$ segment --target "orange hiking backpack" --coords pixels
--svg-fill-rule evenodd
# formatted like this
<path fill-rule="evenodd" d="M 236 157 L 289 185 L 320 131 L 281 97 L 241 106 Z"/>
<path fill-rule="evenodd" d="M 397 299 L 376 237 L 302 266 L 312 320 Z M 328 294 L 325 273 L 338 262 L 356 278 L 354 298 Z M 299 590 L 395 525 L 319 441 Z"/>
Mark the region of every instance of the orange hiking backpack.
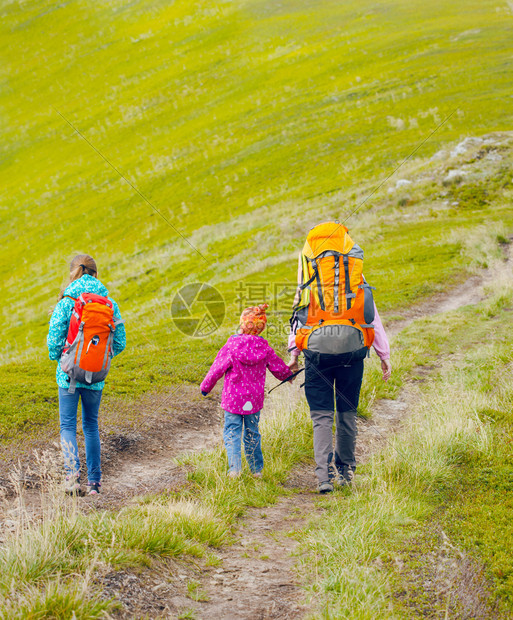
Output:
<path fill-rule="evenodd" d="M 363 250 L 350 239 L 347 228 L 337 222 L 328 222 L 316 226 L 310 230 L 301 254 L 302 268 L 301 295 L 299 301 L 293 309 L 291 327 L 296 336 L 296 345 L 298 349 L 328 354 L 352 353 L 353 359 L 364 359 L 374 339 L 374 306 L 372 290 L 363 277 Z"/>
<path fill-rule="evenodd" d="M 114 310 L 112 301 L 105 297 L 92 293 L 83 293 L 75 301 L 65 346 L 61 359 L 61 368 L 71 378 L 69 392 L 74 393 L 77 382 L 91 385 L 104 380 L 108 373 L 113 355 L 112 346 L 116 325 L 123 321 L 114 319 Z"/>

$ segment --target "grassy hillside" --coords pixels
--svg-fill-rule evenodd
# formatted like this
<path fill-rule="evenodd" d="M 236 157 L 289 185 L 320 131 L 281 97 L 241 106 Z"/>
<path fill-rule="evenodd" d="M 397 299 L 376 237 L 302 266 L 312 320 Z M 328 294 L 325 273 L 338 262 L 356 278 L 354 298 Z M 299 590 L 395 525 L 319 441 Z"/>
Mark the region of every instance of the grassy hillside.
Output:
<path fill-rule="evenodd" d="M 367 252 L 366 270 L 377 290 L 379 308 L 398 314 L 403 306 L 449 283 L 471 265 L 468 238 L 490 237 L 511 232 L 511 213 L 504 191 L 512 184 L 508 158 L 488 161 L 484 174 L 474 165 L 472 183 L 444 185 L 441 176 L 468 159 L 468 151 L 451 156 L 450 151 L 464 138 L 511 128 L 511 42 L 513 19 L 509 6 L 489 1 L 371 2 L 238 0 L 234 2 L 34 2 L 1 2 L 1 199 L 0 294 L 3 301 L 1 422 L 6 433 L 52 415 L 55 398 L 53 367 L 46 359 L 47 314 L 66 275 L 67 260 L 81 250 L 96 256 L 101 277 L 119 303 L 127 323 L 129 347 L 112 372 L 108 390 L 118 394 L 136 394 L 183 380 L 198 381 L 218 346 L 237 323 L 239 283 L 265 283 L 277 326 L 285 325 L 296 271 L 295 256 L 308 227 L 325 217 L 345 218 L 414 150 L 414 161 L 399 172 L 413 175 L 418 192 L 393 190 L 397 176 L 366 201 L 347 223 Z M 174 293 L 185 283 L 201 280 L 214 284 L 226 298 L 227 316 L 221 330 L 204 340 L 186 338 L 173 327 L 169 310 Z M 95 151 L 99 150 L 151 203 L 152 207 Z M 477 165 L 486 156 L 474 144 Z M 63 116 L 90 142 L 94 149 L 72 129 Z M 283 336 L 275 335 L 273 344 L 283 343 Z"/>
<path fill-rule="evenodd" d="M 2 301 L 0 356 L 0 433 L 2 439 L 54 433 L 57 410 L 54 365 L 48 361 L 45 343 L 49 311 L 66 279 L 67 261 L 78 251 L 96 256 L 100 277 L 120 305 L 127 327 L 129 347 L 115 362 L 105 392 L 103 422 L 132 408 L 141 394 L 200 380 L 220 344 L 236 325 L 241 305 L 267 300 L 271 304 L 268 337 L 282 352 L 294 286 L 297 253 L 310 226 L 326 218 L 346 219 L 352 235 L 365 248 L 365 273 L 376 289 L 377 306 L 391 325 L 409 305 L 449 287 L 484 266 L 497 266 L 513 234 L 512 2 L 476 1 L 365 0 L 73 1 L 0 1 L 0 297 Z M 462 612 L 456 586 L 438 601 L 433 575 L 444 554 L 461 562 L 448 576 L 456 584 L 468 553 L 497 613 L 509 613 L 513 596 L 510 522 L 511 462 L 511 282 L 505 277 L 480 305 L 417 320 L 394 339 L 392 381 L 382 384 L 375 355 L 367 366 L 360 413 L 371 414 L 373 398 L 396 396 L 403 382 L 419 380 L 410 421 L 358 472 L 357 493 L 339 492 L 308 511 L 309 525 L 295 532 L 303 554 L 298 562 L 298 579 L 312 596 L 314 617 L 406 618 Z M 0 614 L 1 618 L 60 617 L 95 618 L 114 607 L 100 581 L 109 571 L 154 567 L 162 557 L 194 557 L 205 568 L 220 562 L 215 548 L 226 545 L 247 508 L 278 502 L 291 469 L 312 453 L 311 425 L 304 401 L 298 408 L 285 391 L 275 391 L 262 424 L 266 465 L 263 480 L 225 478 L 225 456 L 220 447 L 184 458 L 189 483 L 174 492 L 130 502 L 119 511 L 83 513 L 50 484 L 40 525 L 19 510 L 12 531 L 3 527 L 0 554 Z M 200 281 L 215 285 L 227 303 L 223 326 L 207 338 L 188 338 L 172 325 L 171 302 L 182 285 Z M 179 617 L 195 617 L 185 609 Z"/>

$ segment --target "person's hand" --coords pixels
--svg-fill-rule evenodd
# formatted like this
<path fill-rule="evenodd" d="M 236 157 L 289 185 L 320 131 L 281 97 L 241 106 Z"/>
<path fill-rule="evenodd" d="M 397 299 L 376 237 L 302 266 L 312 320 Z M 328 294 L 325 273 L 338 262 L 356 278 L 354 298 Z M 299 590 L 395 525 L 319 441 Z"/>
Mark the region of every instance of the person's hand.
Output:
<path fill-rule="evenodd" d="M 391 375 L 391 369 L 392 371 L 390 359 L 385 359 L 387 360 L 381 360 L 381 365 L 383 376 L 383 381 L 387 382 Z"/>
<path fill-rule="evenodd" d="M 298 357 L 296 356 L 291 356 L 291 358 L 288 364 L 287 364 L 292 373 L 298 372 L 299 368 L 298 361 Z"/>

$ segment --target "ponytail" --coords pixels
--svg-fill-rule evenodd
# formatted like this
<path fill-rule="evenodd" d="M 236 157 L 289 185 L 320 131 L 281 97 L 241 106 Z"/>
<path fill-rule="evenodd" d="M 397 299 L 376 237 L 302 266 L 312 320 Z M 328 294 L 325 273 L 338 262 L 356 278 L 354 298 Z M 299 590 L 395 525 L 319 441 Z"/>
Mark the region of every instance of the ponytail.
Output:
<path fill-rule="evenodd" d="M 91 276 L 96 277 L 97 273 L 97 268 L 95 260 L 90 256 L 85 254 L 74 256 L 70 264 L 70 273 L 69 284 L 86 274 Z M 58 297 L 58 302 L 64 297 L 64 290 L 61 290 Z"/>

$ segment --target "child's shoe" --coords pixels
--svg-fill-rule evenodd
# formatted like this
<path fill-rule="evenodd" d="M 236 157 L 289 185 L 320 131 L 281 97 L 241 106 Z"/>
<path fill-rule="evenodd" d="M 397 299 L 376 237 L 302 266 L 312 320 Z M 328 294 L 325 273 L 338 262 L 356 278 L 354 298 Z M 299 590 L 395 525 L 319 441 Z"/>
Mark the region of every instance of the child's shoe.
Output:
<path fill-rule="evenodd" d="M 69 495 L 74 495 L 79 496 L 83 495 L 81 488 L 80 481 L 80 477 L 78 473 L 74 473 L 66 476 L 65 483 L 65 493 Z"/>
<path fill-rule="evenodd" d="M 87 494 L 90 495 L 96 495 L 100 494 L 100 490 L 101 484 L 100 482 L 91 482 L 93 483 L 88 483 L 87 488 L 88 486 L 88 490 Z"/>
<path fill-rule="evenodd" d="M 236 478 L 240 477 L 241 472 L 233 470 L 228 472 L 228 477 L 232 478 Z"/>
<path fill-rule="evenodd" d="M 263 475 L 262 471 L 258 471 L 260 472 L 255 472 L 252 474 L 253 478 L 261 479 L 263 476 Z"/>

